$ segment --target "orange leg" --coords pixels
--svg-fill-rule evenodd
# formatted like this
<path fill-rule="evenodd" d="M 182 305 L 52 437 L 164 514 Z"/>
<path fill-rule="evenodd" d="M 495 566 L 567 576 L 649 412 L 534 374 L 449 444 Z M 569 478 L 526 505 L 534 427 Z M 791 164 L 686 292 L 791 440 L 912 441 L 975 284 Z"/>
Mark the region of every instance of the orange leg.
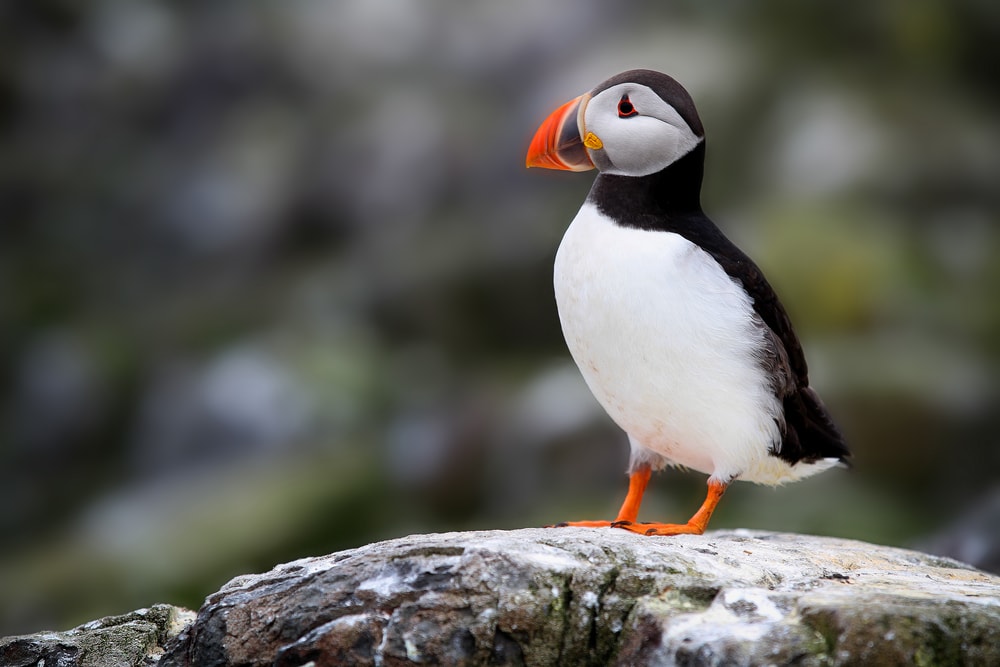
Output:
<path fill-rule="evenodd" d="M 727 484 L 709 481 L 707 496 L 701 507 L 686 524 L 642 523 L 615 523 L 612 525 L 637 533 L 645 535 L 656 535 L 703 534 L 715 509 L 726 490 Z"/>
<path fill-rule="evenodd" d="M 632 523 L 636 521 L 644 493 L 651 476 L 651 469 L 647 466 L 643 466 L 631 474 L 629 478 L 629 488 L 627 496 L 614 521 L 579 521 L 558 523 L 555 527 L 607 527 L 620 523 Z"/>
<path fill-rule="evenodd" d="M 615 521 L 579 521 L 559 523 L 556 527 L 614 527 L 645 535 L 703 534 L 716 507 L 724 494 L 728 484 L 716 482 L 709 482 L 707 496 L 701 507 L 686 524 L 638 523 L 637 519 L 643 495 L 651 476 L 651 469 L 647 466 L 643 466 L 630 475 L 628 493 Z"/>

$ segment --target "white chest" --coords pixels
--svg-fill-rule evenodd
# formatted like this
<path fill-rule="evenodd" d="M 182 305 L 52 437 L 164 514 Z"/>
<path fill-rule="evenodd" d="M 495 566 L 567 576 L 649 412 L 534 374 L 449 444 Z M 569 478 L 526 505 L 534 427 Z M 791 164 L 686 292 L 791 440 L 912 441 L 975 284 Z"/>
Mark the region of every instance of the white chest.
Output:
<path fill-rule="evenodd" d="M 613 419 L 628 433 L 634 443 L 672 461 L 719 477 L 742 474 L 759 462 L 779 436 L 775 420 L 781 408 L 757 359 L 764 343 L 762 331 L 755 325 L 751 299 L 707 253 L 677 234 L 622 228 L 601 214 L 592 204 L 586 203 L 567 230 L 556 257 L 554 283 L 559 314 L 567 344 L 591 391 Z"/>

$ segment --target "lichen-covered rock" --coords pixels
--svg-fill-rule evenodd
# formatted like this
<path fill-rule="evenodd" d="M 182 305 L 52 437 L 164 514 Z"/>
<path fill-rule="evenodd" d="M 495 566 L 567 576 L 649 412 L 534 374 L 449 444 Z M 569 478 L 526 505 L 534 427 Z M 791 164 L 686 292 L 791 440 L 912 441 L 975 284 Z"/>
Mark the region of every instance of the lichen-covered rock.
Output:
<path fill-rule="evenodd" d="M 156 605 L 147 609 L 140 609 L 127 614 L 92 621 L 66 632 L 42 632 L 34 634 L 0 639 L 0 667 L 130 667 L 155 664 L 163 654 L 164 643 L 178 634 L 195 619 L 195 612 L 168 605 Z"/>
<path fill-rule="evenodd" d="M 196 620 L 168 649 L 163 666 L 264 665 L 293 666 L 441 664 L 456 665 L 668 665 L 1000 664 L 1000 578 L 950 560 L 847 540 L 747 531 L 713 532 L 703 536 L 648 538 L 613 529 L 533 529 L 413 536 L 278 566 L 270 572 L 236 578 L 207 599 Z"/>

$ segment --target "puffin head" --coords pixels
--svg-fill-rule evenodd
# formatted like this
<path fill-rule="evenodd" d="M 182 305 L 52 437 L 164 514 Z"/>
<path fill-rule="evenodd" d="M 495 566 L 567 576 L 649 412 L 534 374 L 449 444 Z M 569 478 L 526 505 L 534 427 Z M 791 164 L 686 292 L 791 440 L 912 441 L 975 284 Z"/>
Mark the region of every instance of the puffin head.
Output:
<path fill-rule="evenodd" d="M 526 166 L 584 172 L 595 167 L 603 174 L 638 177 L 657 173 L 692 151 L 704 138 L 703 128 L 690 95 L 676 80 L 660 72 L 639 69 L 623 72 L 603 82 L 590 91 L 560 106 L 543 122 L 532 139 L 526 159 Z"/>

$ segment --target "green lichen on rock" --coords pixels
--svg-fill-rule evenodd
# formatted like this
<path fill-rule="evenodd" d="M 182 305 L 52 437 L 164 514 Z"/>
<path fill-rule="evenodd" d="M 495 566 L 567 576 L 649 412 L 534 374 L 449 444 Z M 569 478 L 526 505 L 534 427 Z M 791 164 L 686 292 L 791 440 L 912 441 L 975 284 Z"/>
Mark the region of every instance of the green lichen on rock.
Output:
<path fill-rule="evenodd" d="M 923 599 L 919 596 L 886 593 L 859 597 L 858 604 L 828 603 L 813 607 L 800 607 L 803 623 L 817 629 L 826 639 L 830 653 L 842 663 L 938 665 L 963 664 L 994 664 L 1000 652 L 997 643 L 997 634 L 1000 630 L 1000 605 L 956 600 Z"/>

